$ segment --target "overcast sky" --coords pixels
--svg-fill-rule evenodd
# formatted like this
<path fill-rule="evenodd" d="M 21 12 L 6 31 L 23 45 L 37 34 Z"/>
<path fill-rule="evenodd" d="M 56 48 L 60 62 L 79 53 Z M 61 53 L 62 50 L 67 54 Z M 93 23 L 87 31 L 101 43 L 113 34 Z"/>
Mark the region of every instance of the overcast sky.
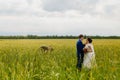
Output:
<path fill-rule="evenodd" d="M 120 36 L 120 0 L 0 0 L 0 35 L 26 35 L 30 34 L 37 35 L 77 35 L 81 34 L 92 35 L 116 35 Z"/>

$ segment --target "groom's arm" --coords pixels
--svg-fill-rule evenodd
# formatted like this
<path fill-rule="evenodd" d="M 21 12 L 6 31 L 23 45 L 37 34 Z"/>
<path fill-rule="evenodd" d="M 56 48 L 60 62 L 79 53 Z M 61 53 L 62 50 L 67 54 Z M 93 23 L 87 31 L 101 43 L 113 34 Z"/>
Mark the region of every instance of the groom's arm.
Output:
<path fill-rule="evenodd" d="M 85 44 L 83 44 L 83 49 L 85 46 Z"/>
<path fill-rule="evenodd" d="M 77 54 L 83 53 L 84 52 L 83 49 L 85 46 L 86 45 L 81 42 L 77 42 L 76 46 L 77 48 Z"/>

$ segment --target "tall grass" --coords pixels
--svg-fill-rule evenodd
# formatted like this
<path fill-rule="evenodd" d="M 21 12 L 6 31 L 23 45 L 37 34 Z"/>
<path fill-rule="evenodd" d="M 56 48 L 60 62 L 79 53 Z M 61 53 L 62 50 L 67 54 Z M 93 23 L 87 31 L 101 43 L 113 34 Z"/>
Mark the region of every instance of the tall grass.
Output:
<path fill-rule="evenodd" d="M 76 47 L 75 49 L 76 40 L 56 40 L 51 40 L 47 39 L 49 40 L 0 40 L 0 80 L 118 80 L 120 79 L 119 75 L 120 77 L 120 48 L 119 43 L 120 45 L 120 40 L 94 40 L 95 53 L 96 53 L 97 68 L 93 69 L 90 71 L 84 70 L 84 69 L 80 72 L 76 70 Z M 51 53 L 44 54 L 39 51 L 39 47 L 42 45 L 51 45 L 54 49 L 55 50 Z"/>

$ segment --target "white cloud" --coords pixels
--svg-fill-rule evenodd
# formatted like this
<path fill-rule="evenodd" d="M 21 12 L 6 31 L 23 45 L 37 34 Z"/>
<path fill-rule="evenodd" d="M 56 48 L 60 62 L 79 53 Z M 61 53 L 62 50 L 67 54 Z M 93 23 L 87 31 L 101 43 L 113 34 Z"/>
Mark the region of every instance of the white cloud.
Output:
<path fill-rule="evenodd" d="M 0 0 L 0 28 L 1 35 L 10 34 L 20 34 L 27 35 L 25 34 L 51 35 L 55 34 L 62 35 L 77 35 L 80 33 L 91 35 L 120 35 L 120 31 L 119 33 L 120 27 L 120 2 L 119 0 L 74 0 L 30 0 Z"/>

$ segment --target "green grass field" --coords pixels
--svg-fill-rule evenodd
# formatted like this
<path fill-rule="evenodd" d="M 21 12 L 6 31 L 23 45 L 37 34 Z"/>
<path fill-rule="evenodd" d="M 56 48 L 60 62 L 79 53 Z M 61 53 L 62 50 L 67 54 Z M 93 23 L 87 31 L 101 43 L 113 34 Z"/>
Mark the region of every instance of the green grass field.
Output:
<path fill-rule="evenodd" d="M 76 48 L 75 48 L 77 40 L 67 39 L 51 39 L 53 40 L 48 39 L 44 40 L 45 39 L 41 40 L 0 40 L 0 80 L 120 80 L 120 40 L 109 39 L 107 40 L 103 39 L 97 40 L 93 40 L 94 47 L 95 49 L 97 65 L 97 68 L 93 69 L 91 70 L 93 71 L 89 72 L 85 70 L 84 69 L 80 72 L 76 70 Z M 42 53 L 38 50 L 41 45 L 51 45 L 54 49 L 55 50 L 51 53 L 47 53 L 47 54 Z M 90 74 L 90 78 L 89 76 L 88 74 Z"/>

